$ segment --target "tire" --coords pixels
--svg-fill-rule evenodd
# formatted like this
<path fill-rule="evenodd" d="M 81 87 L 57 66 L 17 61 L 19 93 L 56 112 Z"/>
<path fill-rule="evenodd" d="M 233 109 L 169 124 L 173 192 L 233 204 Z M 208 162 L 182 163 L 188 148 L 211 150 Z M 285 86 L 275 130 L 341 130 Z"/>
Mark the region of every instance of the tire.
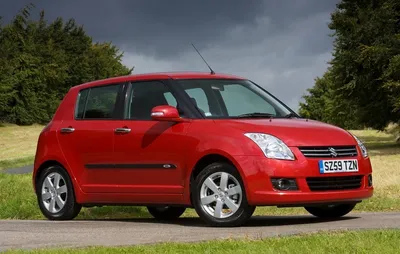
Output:
<path fill-rule="evenodd" d="M 248 205 L 245 189 L 240 175 L 234 166 L 226 163 L 221 163 L 213 163 L 204 168 L 194 180 L 191 194 L 194 208 L 201 219 L 210 226 L 219 227 L 231 227 L 243 225 L 252 215 L 256 207 Z M 226 184 L 220 182 L 222 178 L 227 179 Z M 228 210 L 225 214 L 222 209 Z"/>
<path fill-rule="evenodd" d="M 160 206 L 148 206 L 147 209 L 149 212 L 155 219 L 160 220 L 173 220 L 177 219 L 185 212 L 186 208 L 184 207 L 180 207 Z"/>
<path fill-rule="evenodd" d="M 79 213 L 82 207 L 81 205 L 76 202 L 73 185 L 69 176 L 65 169 L 58 165 L 54 165 L 44 169 L 40 176 L 36 185 L 36 194 L 40 210 L 45 217 L 50 220 L 70 220 L 76 217 Z M 55 183 L 59 188 L 54 188 Z M 56 182 L 59 176 L 58 185 Z"/>
<path fill-rule="evenodd" d="M 338 205 L 333 205 L 329 206 L 329 205 L 325 206 L 311 207 L 305 207 L 306 210 L 311 214 L 317 217 L 322 218 L 338 218 L 343 216 L 349 213 L 353 210 L 356 205 L 357 204 L 340 204 Z"/>

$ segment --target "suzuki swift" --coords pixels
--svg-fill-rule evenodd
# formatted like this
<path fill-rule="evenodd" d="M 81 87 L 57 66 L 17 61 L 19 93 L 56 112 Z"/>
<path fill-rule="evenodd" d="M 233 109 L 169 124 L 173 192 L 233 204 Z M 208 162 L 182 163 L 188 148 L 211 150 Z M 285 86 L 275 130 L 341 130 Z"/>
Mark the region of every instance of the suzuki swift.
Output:
<path fill-rule="evenodd" d="M 82 207 L 110 205 L 127 205 L 146 206 L 152 216 L 160 220 L 174 220 L 183 214 L 186 208 L 194 208 L 201 219 L 211 226 L 240 226 L 249 219 L 257 206 L 303 207 L 315 217 L 336 218 L 346 215 L 361 201 L 373 196 L 372 169 L 366 148 L 360 140 L 347 131 L 331 125 L 312 120 L 300 118 L 296 113 L 260 86 L 245 78 L 211 73 L 159 73 L 126 76 L 91 82 L 72 87 L 61 102 L 51 121 L 42 131 L 38 141 L 33 174 L 33 182 L 39 207 L 44 216 L 51 220 L 69 220 L 77 216 Z"/>

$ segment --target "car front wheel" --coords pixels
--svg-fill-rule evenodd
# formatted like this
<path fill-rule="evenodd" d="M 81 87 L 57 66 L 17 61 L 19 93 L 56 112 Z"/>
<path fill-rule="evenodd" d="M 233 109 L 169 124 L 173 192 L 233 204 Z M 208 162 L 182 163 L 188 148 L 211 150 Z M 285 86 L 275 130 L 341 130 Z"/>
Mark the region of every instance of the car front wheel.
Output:
<path fill-rule="evenodd" d="M 343 216 L 349 213 L 353 210 L 356 205 L 357 204 L 339 204 L 337 205 L 333 205 L 305 207 L 306 210 L 311 214 L 317 217 L 322 218 L 338 218 Z"/>
<path fill-rule="evenodd" d="M 50 220 L 70 220 L 76 217 L 79 213 L 82 206 L 75 201 L 75 196 L 73 186 L 69 176 L 65 169 L 60 166 L 56 165 L 44 169 L 39 178 L 36 187 L 36 191 L 39 207 L 43 215 Z"/>
<path fill-rule="evenodd" d="M 214 163 L 209 165 L 199 173 L 194 183 L 194 187 L 192 190 L 192 202 L 200 218 L 204 220 L 208 225 L 215 226 L 239 226 L 245 223 L 252 215 L 256 207 L 248 205 L 245 189 L 240 176 L 236 168 L 229 164 L 223 163 Z"/>

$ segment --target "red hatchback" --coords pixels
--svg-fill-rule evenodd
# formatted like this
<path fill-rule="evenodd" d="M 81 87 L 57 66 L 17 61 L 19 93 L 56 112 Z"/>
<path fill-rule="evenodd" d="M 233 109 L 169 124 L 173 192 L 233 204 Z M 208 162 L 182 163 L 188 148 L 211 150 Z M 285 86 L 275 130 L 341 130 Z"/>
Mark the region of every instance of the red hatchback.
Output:
<path fill-rule="evenodd" d="M 61 103 L 52 120 L 44 129 L 39 137 L 33 175 L 33 182 L 41 211 L 49 220 L 72 220 L 79 212 L 81 208 L 102 205 L 144 205 L 155 218 L 165 220 L 178 218 L 187 208 L 194 207 L 199 216 L 208 224 L 216 226 L 238 226 L 250 218 L 256 206 L 303 207 L 314 216 L 335 218 L 348 214 L 357 203 L 373 195 L 372 170 L 366 149 L 362 142 L 345 130 L 328 124 L 301 118 L 279 100 L 256 84 L 246 79 L 234 76 L 205 73 L 161 73 L 126 76 L 87 83 L 71 88 Z"/>

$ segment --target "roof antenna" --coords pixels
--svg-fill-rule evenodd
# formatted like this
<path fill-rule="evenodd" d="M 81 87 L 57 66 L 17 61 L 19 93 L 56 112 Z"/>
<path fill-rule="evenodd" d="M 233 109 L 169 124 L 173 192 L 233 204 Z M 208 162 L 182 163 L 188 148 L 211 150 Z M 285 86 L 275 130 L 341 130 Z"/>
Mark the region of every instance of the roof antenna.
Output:
<path fill-rule="evenodd" d="M 197 49 L 193 43 L 191 43 L 191 44 L 196 51 L 200 56 L 205 63 L 208 67 L 210 69 L 210 73 L 212 74 L 216 74 L 215 73 L 213 70 L 203 57 Z"/>

